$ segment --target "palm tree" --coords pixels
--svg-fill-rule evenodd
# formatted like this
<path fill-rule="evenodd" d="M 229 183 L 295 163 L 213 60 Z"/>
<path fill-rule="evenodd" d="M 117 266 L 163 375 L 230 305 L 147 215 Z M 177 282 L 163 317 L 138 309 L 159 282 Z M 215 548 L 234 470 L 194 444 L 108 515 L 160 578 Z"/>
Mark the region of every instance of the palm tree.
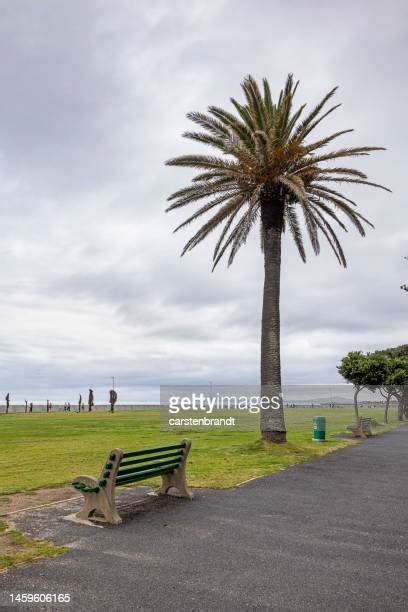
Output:
<path fill-rule="evenodd" d="M 339 263 L 346 268 L 346 259 L 332 223 L 347 231 L 341 213 L 365 236 L 364 223 L 372 224 L 357 211 L 355 203 L 337 190 L 340 182 L 385 188 L 369 181 L 364 173 L 353 168 L 337 166 L 335 160 L 365 155 L 384 148 L 367 146 L 342 148 L 329 152 L 325 148 L 336 139 L 353 130 L 342 130 L 323 138 L 309 139 L 311 132 L 340 104 L 325 109 L 337 89 L 333 89 L 301 120 L 305 105 L 293 109 L 294 96 L 298 85 L 290 73 L 277 101 L 273 101 L 268 81 L 264 78 L 262 91 L 253 77 L 248 76 L 242 84 L 245 100 L 243 104 L 231 98 L 236 115 L 216 106 L 210 106 L 207 114 L 193 112 L 186 115 L 204 131 L 186 132 L 183 136 L 217 149 L 220 155 L 185 155 L 168 160 L 166 165 L 199 169 L 190 185 L 175 192 L 167 199 L 172 202 L 167 211 L 174 210 L 204 200 L 203 204 L 174 231 L 183 228 L 210 211 L 212 215 L 185 245 L 182 255 L 191 250 L 220 226 L 221 232 L 213 253 L 213 270 L 227 251 L 229 266 L 254 226 L 259 222 L 265 270 L 262 318 L 261 363 L 261 386 L 274 395 L 281 390 L 280 338 L 280 281 L 282 233 L 289 230 L 302 260 L 307 261 L 298 213 L 302 213 L 306 230 L 315 254 L 320 252 L 319 235 L 326 238 Z M 282 401 L 279 409 L 261 410 L 261 431 L 264 440 L 276 442 L 287 441 Z"/>

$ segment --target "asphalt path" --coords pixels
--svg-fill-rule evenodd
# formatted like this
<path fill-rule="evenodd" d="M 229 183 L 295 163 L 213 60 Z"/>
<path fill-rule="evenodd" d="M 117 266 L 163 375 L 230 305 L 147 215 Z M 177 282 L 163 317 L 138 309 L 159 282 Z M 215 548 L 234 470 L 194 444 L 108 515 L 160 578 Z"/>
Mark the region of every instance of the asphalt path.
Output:
<path fill-rule="evenodd" d="M 0 604 L 7 605 L 8 593 L 68 593 L 73 604 L 47 607 L 35 606 L 29 609 L 73 609 L 81 611 L 176 610 L 222 610 L 337 611 L 360 610 L 366 612 L 408 611 L 408 425 L 396 430 L 309 462 L 228 490 L 196 490 L 194 501 L 148 498 L 147 503 L 133 503 L 145 495 L 146 488 L 128 489 L 120 498 L 124 522 L 119 526 L 92 527 L 68 522 L 62 518 L 79 507 L 77 500 L 16 515 L 16 526 L 33 535 L 52 539 L 56 543 L 70 545 L 70 551 L 56 558 L 43 560 L 0 574 Z"/>

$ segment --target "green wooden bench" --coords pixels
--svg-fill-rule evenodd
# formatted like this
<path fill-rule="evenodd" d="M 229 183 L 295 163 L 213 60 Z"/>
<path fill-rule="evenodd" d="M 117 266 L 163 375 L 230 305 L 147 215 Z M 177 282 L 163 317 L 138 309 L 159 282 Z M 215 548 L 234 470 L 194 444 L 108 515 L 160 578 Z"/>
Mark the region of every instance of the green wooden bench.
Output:
<path fill-rule="evenodd" d="M 370 437 L 374 434 L 372 433 L 373 419 L 370 417 L 359 417 L 357 423 L 353 425 L 350 425 L 346 428 L 351 431 L 353 437 L 359 437 L 363 438 Z"/>
<path fill-rule="evenodd" d="M 187 439 L 183 439 L 180 443 L 165 446 L 125 452 L 121 449 L 115 448 L 109 454 L 98 480 L 90 476 L 79 476 L 73 481 L 72 486 L 83 494 L 85 503 L 83 508 L 76 514 L 77 518 L 86 520 L 93 518 L 117 525 L 122 522 L 116 508 L 115 497 L 115 490 L 117 486 L 127 485 L 158 476 L 162 477 L 162 486 L 155 492 L 159 495 L 172 495 L 192 499 L 193 495 L 187 487 L 185 470 L 187 457 L 192 443 Z"/>

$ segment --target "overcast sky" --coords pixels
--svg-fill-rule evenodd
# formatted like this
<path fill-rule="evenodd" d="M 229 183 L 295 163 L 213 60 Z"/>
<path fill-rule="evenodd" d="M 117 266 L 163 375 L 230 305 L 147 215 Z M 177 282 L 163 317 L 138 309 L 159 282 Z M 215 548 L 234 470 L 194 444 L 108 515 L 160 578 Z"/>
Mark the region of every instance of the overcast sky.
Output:
<path fill-rule="evenodd" d="M 383 145 L 389 150 L 358 162 L 371 178 L 392 188 L 393 194 L 364 188 L 348 190 L 376 227 L 363 239 L 352 229 L 342 240 L 350 266 L 343 271 L 327 248 L 303 265 L 289 236 L 284 237 L 282 276 L 282 364 L 285 383 L 340 383 L 336 364 L 351 349 L 372 350 L 407 342 L 408 295 L 398 288 L 408 277 L 406 177 L 408 4 L 404 1 L 317 1 L 239 0 L 185 1 L 0 0 L 0 90 L 1 350 L 0 388 L 15 401 L 25 399 L 73 400 L 92 385 L 98 401 L 105 401 L 112 374 L 116 376 L 121 401 L 147 401 L 158 397 L 157 386 L 166 383 L 257 383 L 259 376 L 261 307 L 263 266 L 257 230 L 229 269 L 223 264 L 211 274 L 212 240 L 180 260 L 180 250 L 192 231 L 171 234 L 181 216 L 164 214 L 167 195 L 190 180 L 191 172 L 163 166 L 165 159 L 193 149 L 180 135 L 190 126 L 185 113 L 215 104 L 230 108 L 229 96 L 241 98 L 240 83 L 247 73 L 268 78 L 276 93 L 290 71 L 300 80 L 297 103 L 315 103 L 334 85 L 341 86 L 336 99 L 344 105 L 326 122 L 325 133 L 352 127 L 356 130 L 341 143 Z"/>

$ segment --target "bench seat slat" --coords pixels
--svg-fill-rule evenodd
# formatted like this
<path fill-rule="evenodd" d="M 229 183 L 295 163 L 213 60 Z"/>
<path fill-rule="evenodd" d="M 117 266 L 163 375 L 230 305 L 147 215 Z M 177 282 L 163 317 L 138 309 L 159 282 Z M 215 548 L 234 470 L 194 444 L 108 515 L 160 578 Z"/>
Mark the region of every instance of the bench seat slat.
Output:
<path fill-rule="evenodd" d="M 145 472 L 146 470 L 160 468 L 171 465 L 175 464 L 179 465 L 180 461 L 173 459 L 165 461 L 158 461 L 151 463 L 145 463 L 141 465 L 133 467 L 126 469 L 119 469 L 117 476 L 119 477 L 123 475 L 131 474 L 136 473 Z"/>
<path fill-rule="evenodd" d="M 183 450 L 180 450 L 175 452 L 169 453 L 160 454 L 136 459 L 131 459 L 127 461 L 122 461 L 120 465 L 121 468 L 150 461 L 153 461 L 161 459 L 174 458 L 181 458 L 183 454 Z"/>
<path fill-rule="evenodd" d="M 134 451 L 128 452 L 123 454 L 123 458 L 133 457 L 162 452 L 170 450 L 182 449 L 186 446 L 182 443 L 168 446 L 166 446 L 146 449 L 138 451 Z"/>

